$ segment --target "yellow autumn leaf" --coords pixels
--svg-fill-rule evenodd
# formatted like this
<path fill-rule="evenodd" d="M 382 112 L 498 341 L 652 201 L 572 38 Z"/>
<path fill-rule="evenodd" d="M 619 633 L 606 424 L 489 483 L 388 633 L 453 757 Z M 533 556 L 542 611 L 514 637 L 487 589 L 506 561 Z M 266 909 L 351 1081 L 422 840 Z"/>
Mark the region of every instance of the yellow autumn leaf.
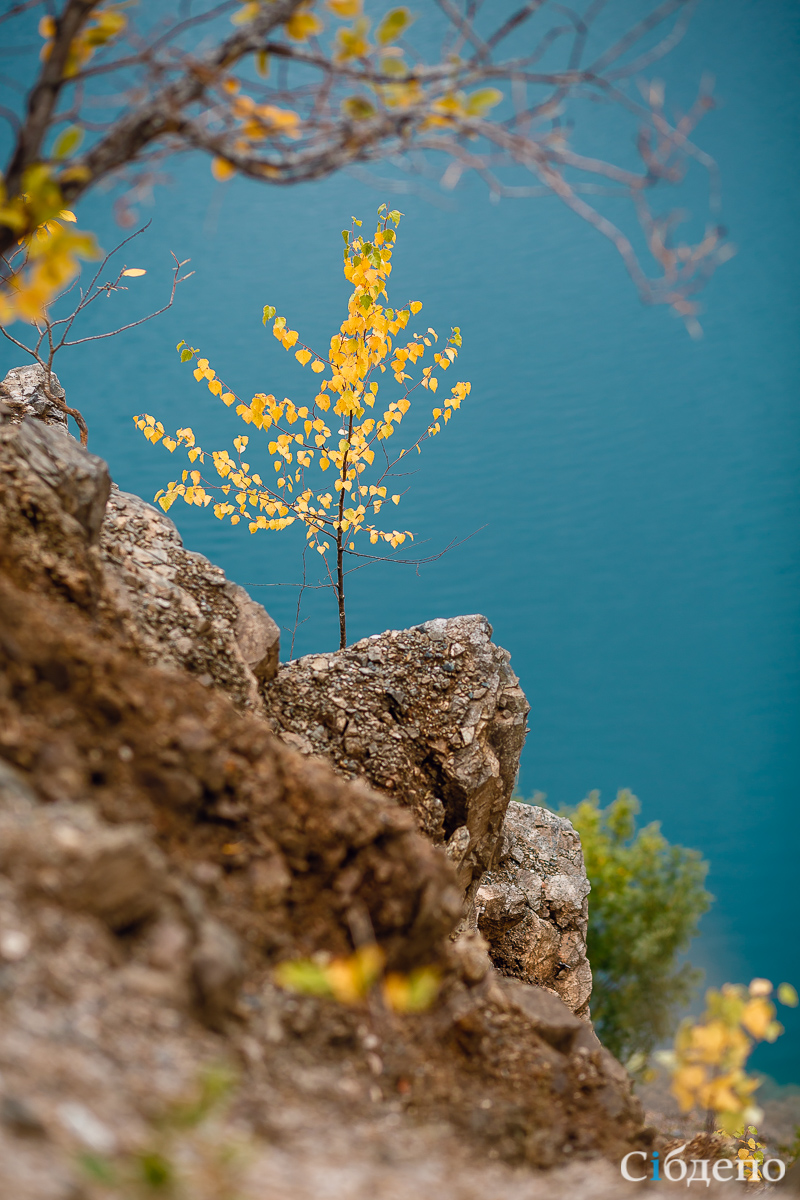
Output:
<path fill-rule="evenodd" d="M 412 313 L 415 315 L 420 312 L 423 306 L 422 303 L 418 301 L 415 301 L 410 303 L 409 307 Z"/>
<path fill-rule="evenodd" d="M 230 179 L 236 172 L 236 168 L 227 160 L 220 156 L 215 156 L 211 163 L 211 172 L 214 179 L 221 182 Z"/>
<path fill-rule="evenodd" d="M 397 505 L 399 504 L 401 498 L 402 497 L 398 494 L 391 496 L 391 499 L 394 504 Z"/>
<path fill-rule="evenodd" d="M 304 367 L 309 362 L 312 356 L 310 352 L 306 349 L 302 349 L 295 352 L 295 357 Z"/>
<path fill-rule="evenodd" d="M 759 1040 L 763 1040 L 771 1022 L 774 1010 L 769 1001 L 762 997 L 754 997 L 746 1006 L 741 1017 L 741 1022 L 744 1027 L 751 1035 Z"/>
<path fill-rule="evenodd" d="M 360 15 L 362 7 L 362 0 L 327 0 L 326 7 L 337 16 L 343 19 L 352 18 Z"/>
<path fill-rule="evenodd" d="M 288 36 L 294 40 L 302 42 L 310 37 L 319 33 L 324 29 L 323 23 L 315 14 L 301 11 L 297 11 L 290 17 L 285 26 Z"/>
<path fill-rule="evenodd" d="M 122 275 L 126 277 L 139 277 L 146 274 L 146 270 L 138 268 L 127 268 L 122 271 Z"/>
<path fill-rule="evenodd" d="M 311 368 L 314 373 L 320 373 L 325 370 L 325 365 L 321 360 L 317 360 L 313 362 Z"/>

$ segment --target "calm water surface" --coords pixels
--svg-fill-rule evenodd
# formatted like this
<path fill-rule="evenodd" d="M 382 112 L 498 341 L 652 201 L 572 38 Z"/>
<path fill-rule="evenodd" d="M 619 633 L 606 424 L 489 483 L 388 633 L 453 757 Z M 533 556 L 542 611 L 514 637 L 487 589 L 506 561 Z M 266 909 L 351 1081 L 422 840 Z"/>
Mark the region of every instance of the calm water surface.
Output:
<path fill-rule="evenodd" d="M 640 795 L 644 818 L 661 820 L 668 838 L 700 848 L 711 864 L 709 884 L 717 899 L 691 955 L 714 983 L 763 975 L 800 984 L 798 936 L 798 797 L 800 790 L 798 535 L 798 56 L 800 5 L 778 0 L 705 0 L 689 38 L 662 72 L 684 102 L 705 68 L 715 73 L 722 109 L 708 117 L 699 140 L 721 163 L 727 223 L 740 252 L 706 292 L 705 339 L 694 343 L 667 313 L 642 309 L 613 251 L 550 199 L 490 204 L 482 187 L 470 186 L 441 208 L 416 195 L 389 198 L 348 177 L 280 192 L 241 183 L 213 185 L 206 163 L 182 162 L 174 185 L 157 193 L 152 230 L 126 261 L 149 268 L 135 296 L 154 307 L 168 284 L 167 251 L 190 258 L 197 273 L 168 315 L 124 338 L 73 352 L 57 369 L 91 424 L 93 449 L 108 459 L 118 484 L 149 497 L 171 477 L 177 460 L 147 446 L 129 421 L 144 409 L 174 428 L 190 422 L 204 445 L 227 445 L 240 427 L 179 365 L 174 344 L 184 337 L 241 393 L 263 389 L 300 400 L 310 379 L 260 326 L 261 305 L 274 303 L 305 340 L 322 347 L 341 319 L 345 296 L 339 233 L 353 213 L 369 220 L 384 197 L 406 212 L 392 279 L 395 295 L 423 298 L 427 326 L 461 325 L 465 341 L 457 377 L 472 379 L 472 397 L 421 460 L 401 512 L 427 551 L 481 529 L 468 543 L 419 573 L 397 566 L 367 570 L 352 578 L 349 613 L 351 638 L 437 616 L 483 611 L 511 656 L 532 707 L 520 783 L 524 795 L 543 790 L 552 804 L 575 803 L 593 787 L 609 801 L 621 786 Z M 187 541 L 248 585 L 296 580 L 299 539 L 289 534 L 252 537 L 178 505 L 172 511 Z M 783 1082 L 800 1082 L 800 1018 L 788 1013 L 786 1037 L 759 1055 L 759 1065 Z M 311 594 L 295 653 L 336 645 L 335 615 L 329 595 Z M 95 197 L 80 212 L 108 248 L 117 237 L 104 201 Z M 282 625 L 294 623 L 294 592 L 252 588 Z"/>

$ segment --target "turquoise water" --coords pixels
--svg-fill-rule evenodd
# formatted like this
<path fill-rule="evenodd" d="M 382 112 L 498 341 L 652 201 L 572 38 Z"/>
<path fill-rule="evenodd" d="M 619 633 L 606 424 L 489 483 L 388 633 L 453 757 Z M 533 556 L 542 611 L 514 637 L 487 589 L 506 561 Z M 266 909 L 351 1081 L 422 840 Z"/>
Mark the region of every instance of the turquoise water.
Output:
<path fill-rule="evenodd" d="M 398 566 L 374 568 L 351 577 L 350 637 L 448 614 L 483 611 L 511 656 L 533 708 L 519 785 L 525 795 L 543 790 L 553 805 L 577 802 L 589 789 L 631 787 L 671 839 L 699 847 L 711 863 L 709 886 L 718 898 L 691 955 L 713 983 L 761 975 L 800 984 L 797 889 L 800 774 L 798 635 L 798 157 L 800 7 L 795 3 L 705 0 L 685 43 L 660 71 L 685 102 L 704 69 L 714 72 L 722 108 L 708 117 L 698 140 L 720 161 L 725 217 L 739 252 L 706 291 L 705 339 L 694 343 L 667 313 L 642 309 L 612 249 L 552 200 L 505 201 L 494 207 L 478 184 L 436 204 L 416 194 L 388 197 L 349 176 L 281 192 L 241 182 L 215 186 L 204 162 L 176 162 L 174 185 L 157 190 L 152 229 L 126 261 L 149 268 L 134 294 L 99 315 L 156 303 L 168 284 L 167 250 L 191 259 L 196 272 L 166 316 L 120 339 L 77 350 L 57 366 L 62 380 L 90 422 L 93 449 L 108 459 L 119 485 L 150 497 L 172 474 L 176 461 L 146 445 L 129 418 L 145 409 L 173 427 L 191 423 L 204 445 L 229 444 L 239 425 L 178 363 L 174 343 L 185 337 L 241 393 L 264 389 L 301 400 L 310 379 L 260 326 L 261 305 L 274 303 L 306 341 L 322 346 L 341 319 L 344 299 L 339 231 L 354 213 L 369 219 L 385 197 L 405 212 L 393 281 L 396 294 L 424 299 L 425 326 L 461 325 L 465 341 L 457 376 L 473 381 L 472 396 L 425 454 L 400 512 L 428 553 L 478 530 L 468 542 L 419 572 Z M 235 532 L 203 514 L 176 506 L 172 511 L 187 541 L 248 585 L 290 582 L 298 578 L 298 537 Z M 335 613 L 329 595 L 311 593 L 295 652 L 336 645 Z M 759 1065 L 782 1082 L 800 1082 L 800 1018 L 794 1013 L 783 1040 L 759 1054 Z M 295 596 L 288 588 L 251 588 L 281 623 L 293 625 Z M 112 246 L 116 234 L 104 199 L 86 202 L 80 218 Z M 3 348 L 3 367 L 18 361 Z"/>

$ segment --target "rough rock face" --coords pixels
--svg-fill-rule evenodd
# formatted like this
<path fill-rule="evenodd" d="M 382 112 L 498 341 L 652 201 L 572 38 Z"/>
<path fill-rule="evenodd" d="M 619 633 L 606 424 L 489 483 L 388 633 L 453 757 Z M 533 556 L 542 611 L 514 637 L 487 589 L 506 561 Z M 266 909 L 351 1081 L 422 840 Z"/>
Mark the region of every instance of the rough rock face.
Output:
<path fill-rule="evenodd" d="M 278 669 L 279 631 L 273 619 L 241 587 L 227 580 L 223 571 L 200 554 L 186 550 L 175 524 L 154 506 L 112 485 L 100 538 L 101 557 L 105 568 L 105 584 L 128 633 L 149 662 L 179 666 L 230 695 L 242 707 L 260 710 L 259 684 L 271 679 Z"/>
<path fill-rule="evenodd" d="M 414 810 L 420 828 L 436 843 L 445 842 L 465 893 L 493 860 L 517 771 L 529 706 L 509 665 L 509 653 L 491 643 L 492 628 L 482 615 L 433 620 L 410 630 L 385 632 L 333 654 L 305 657 L 280 667 L 277 676 L 264 692 L 267 709 L 284 741 L 303 752 L 324 755 L 346 776 L 360 776 Z"/>
<path fill-rule="evenodd" d="M 209 915 L 201 892 L 187 881 L 170 875 L 166 858 L 143 825 L 112 826 L 100 819 L 90 805 L 59 802 L 43 807 L 23 776 L 0 758 L 0 926 L 5 931 L 0 941 L 0 957 L 12 962 L 26 958 L 33 940 L 18 907 L 54 905 L 66 911 L 61 926 L 70 927 L 69 912 L 97 918 L 100 926 L 119 935 L 146 928 L 139 950 L 124 973 L 133 992 L 138 991 L 193 1011 L 212 1026 L 234 1007 L 243 973 L 244 961 L 237 936 Z"/>
<path fill-rule="evenodd" d="M 98 636 L 96 626 L 74 605 L 64 608 L 13 587 L 0 573 L 0 757 L 26 772 L 28 786 L 49 803 L 81 805 L 89 801 L 105 822 L 128 829 L 130 822 L 148 827 L 178 873 L 217 892 L 216 916 L 263 956 L 322 950 L 343 954 L 351 946 L 351 909 L 361 908 L 390 960 L 434 959 L 458 916 L 460 899 L 450 865 L 413 828 L 413 816 L 359 782 L 344 781 L 325 764 L 302 759 L 272 735 L 262 718 L 236 712 L 227 696 L 207 690 L 185 673 L 150 667 L 112 636 Z M 91 835 L 99 857 L 87 850 L 75 867 L 83 882 L 69 874 L 63 902 L 78 894 L 97 913 L 95 890 L 122 872 L 121 861 L 137 861 L 136 872 L 156 888 L 156 868 L 127 841 L 108 834 L 104 840 Z"/>
<path fill-rule="evenodd" d="M 45 373 L 37 363 L 11 369 L 0 384 L 0 400 L 5 404 L 16 419 L 20 420 L 26 416 L 32 417 L 47 425 L 55 426 L 65 431 L 68 429 L 68 417 L 66 412 L 52 401 L 45 393 L 44 388 Z M 64 400 L 65 392 L 56 375 L 52 373 L 50 388 L 53 395 Z"/>
<path fill-rule="evenodd" d="M 357 779 L 355 756 L 338 766 L 300 756 L 271 733 L 267 722 L 164 658 L 149 663 L 109 583 L 113 571 L 98 548 L 100 498 L 109 485 L 106 467 L 58 429 L 0 420 L 0 1160 L 9 1194 L 27 1200 L 95 1200 L 107 1190 L 80 1172 L 87 1152 L 126 1186 L 147 1155 L 168 1153 L 192 1200 L 217 1200 L 223 1189 L 249 1200 L 309 1200 L 323 1189 L 332 1200 L 398 1199 L 434 1191 L 445 1200 L 570 1198 L 604 1169 L 579 1163 L 605 1154 L 611 1165 L 602 1200 L 615 1198 L 620 1156 L 652 1142 L 625 1072 L 554 994 L 525 982 L 497 975 L 478 930 L 449 941 L 461 913 L 466 857 L 475 876 L 496 848 L 524 727 L 525 702 L 483 619 L 465 618 L 377 639 L 343 653 L 344 666 L 315 670 L 348 688 L 344 717 L 372 725 L 380 677 L 374 655 L 389 638 L 408 664 L 427 666 L 405 695 L 388 697 L 410 723 L 427 711 L 433 737 L 450 737 L 428 767 L 407 733 L 387 734 L 393 772 L 406 771 L 418 797 L 437 796 L 444 810 L 435 826 L 461 869 L 461 888 L 452 863 L 416 830 L 418 814 Z M 277 989 L 272 973 L 276 960 L 349 955 L 365 929 L 371 930 L 393 972 L 434 964 L 442 984 L 437 1001 L 424 1012 L 388 1011 L 378 995 L 351 1005 Z M 220 1062 L 236 1065 L 237 1083 L 227 1103 L 194 1130 L 186 1124 L 187 1104 L 197 1108 L 201 1071 Z M 151 513 L 124 501 L 113 512 L 148 525 Z M 564 1175 L 539 1182 L 531 1169 L 569 1164 Z M 569 889 L 553 887 L 550 912 L 564 914 Z M 334 685 L 314 692 L 339 713 Z M 182 1122 L 164 1120 L 180 1100 Z M 133 595 L 161 595 L 130 583 Z M 281 694 L 291 719 L 291 690 Z"/>
<path fill-rule="evenodd" d="M 61 591 L 66 587 L 80 604 L 100 609 L 149 663 L 183 668 L 206 685 L 224 690 L 242 708 L 262 710 L 258 686 L 276 673 L 279 653 L 279 630 L 264 609 L 203 556 L 186 550 L 174 523 L 154 506 L 113 486 L 105 462 L 83 450 L 66 430 L 66 417 L 40 395 L 43 371 L 35 365 L 10 371 L 0 389 L 0 468 L 4 476 L 4 510 L 0 517 L 0 534 L 4 527 L 17 572 L 24 569 L 31 584 L 37 575 Z M 47 527 L 46 533 L 12 518 L 11 513 L 36 510 Z"/>
<path fill-rule="evenodd" d="M 587 1018 L 593 978 L 586 954 L 589 884 L 586 876 L 580 839 L 570 822 L 545 809 L 511 801 L 506 814 L 502 847 L 495 866 L 483 876 L 475 898 L 478 927 L 488 942 L 491 960 L 503 974 L 553 989 L 577 1016 Z"/>

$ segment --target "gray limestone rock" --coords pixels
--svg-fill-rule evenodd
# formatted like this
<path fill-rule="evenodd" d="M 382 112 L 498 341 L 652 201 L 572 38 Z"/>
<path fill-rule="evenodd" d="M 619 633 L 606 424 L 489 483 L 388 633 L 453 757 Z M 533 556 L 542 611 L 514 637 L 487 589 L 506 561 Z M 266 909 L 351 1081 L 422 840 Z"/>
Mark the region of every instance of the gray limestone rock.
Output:
<path fill-rule="evenodd" d="M 447 853 L 458 872 L 460 883 L 469 900 L 479 877 L 494 861 L 526 731 L 527 702 L 509 665 L 509 653 L 492 643 L 492 628 L 484 616 L 475 615 L 433 620 L 412 629 L 375 635 L 334 654 L 308 656 L 281 666 L 274 680 L 264 689 L 265 705 L 281 737 L 299 751 L 326 756 L 343 775 L 362 777 L 414 810 L 419 826 L 435 843 L 447 843 Z"/>
<path fill-rule="evenodd" d="M 164 513 L 142 499 L 112 486 L 99 542 L 106 587 L 132 641 L 136 643 L 149 662 L 179 667 L 227 692 L 239 706 L 260 711 L 259 683 L 270 679 L 278 669 L 279 629 L 260 604 L 251 599 L 244 589 L 226 579 L 224 572 L 203 556 L 187 550 L 175 525 Z"/>
<path fill-rule="evenodd" d="M 12 407 L 0 391 L 0 410 L 4 432 L 4 457 L 16 457 L 39 482 L 55 494 L 64 513 L 75 519 L 88 536 L 90 542 L 96 542 L 100 530 L 111 485 L 107 466 L 101 458 L 86 451 L 66 430 L 65 425 L 55 421 L 41 421 L 36 413 L 20 413 L 20 406 Z"/>
<path fill-rule="evenodd" d="M 476 896 L 477 925 L 489 944 L 489 953 L 496 968 L 506 975 L 551 989 L 580 1017 L 587 1017 L 592 984 L 591 968 L 586 956 L 589 883 L 586 877 L 580 839 L 569 821 L 545 809 L 512 801 L 506 813 L 502 848 L 493 867 L 482 878 Z"/>
<path fill-rule="evenodd" d="M 123 492 L 111 483 L 106 462 L 84 449 L 66 430 L 66 416 L 43 395 L 44 373 L 39 366 L 12 369 L 0 387 L 0 464 L 4 485 L 4 510 L 0 515 L 0 537 L 16 542 L 15 559 L 39 568 L 88 607 L 101 612 L 126 634 L 132 646 L 151 664 L 184 669 L 204 683 L 225 691 L 242 709 L 264 710 L 258 687 L 277 673 L 280 631 L 261 605 L 203 556 L 186 550 L 175 525 L 164 513 L 137 496 Z"/>
<path fill-rule="evenodd" d="M 46 371 L 36 363 L 11 369 L 0 384 L 0 399 L 7 407 L 15 420 L 20 421 L 28 415 L 48 425 L 68 431 L 68 417 L 66 412 L 46 394 L 47 389 L 58 400 L 64 400 L 65 392 L 55 373 L 51 374 L 49 386 L 46 387 Z"/>

